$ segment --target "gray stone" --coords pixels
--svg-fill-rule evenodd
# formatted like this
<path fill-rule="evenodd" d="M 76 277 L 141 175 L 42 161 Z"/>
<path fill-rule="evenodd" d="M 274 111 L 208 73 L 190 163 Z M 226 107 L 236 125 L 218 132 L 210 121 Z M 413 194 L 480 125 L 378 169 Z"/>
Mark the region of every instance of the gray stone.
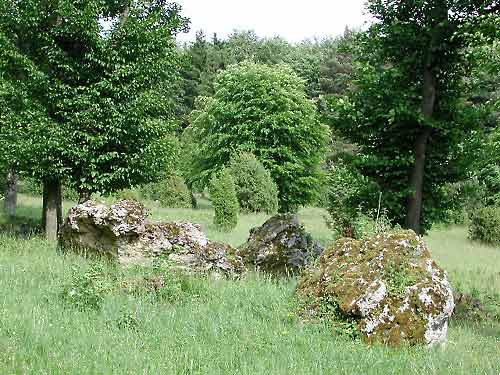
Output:
<path fill-rule="evenodd" d="M 305 231 L 304 227 L 299 222 L 296 215 L 290 214 L 281 214 L 273 217 L 266 221 L 261 227 L 253 228 L 250 232 L 250 236 L 246 243 L 239 247 L 238 253 L 243 259 L 245 263 L 254 267 L 258 270 L 277 275 L 289 275 L 297 273 L 310 262 L 321 254 L 324 249 L 321 245 L 313 240 L 311 235 Z"/>
<path fill-rule="evenodd" d="M 152 265 L 156 259 L 168 260 L 172 266 L 182 270 L 197 272 L 219 273 L 227 275 L 234 275 L 244 272 L 244 267 L 240 258 L 235 254 L 237 250 L 228 245 L 209 241 L 199 226 L 188 222 L 172 222 L 164 223 L 147 220 L 147 210 L 138 202 L 124 200 L 110 206 L 94 201 L 88 201 L 71 209 L 65 222 L 60 231 L 59 242 L 62 248 L 88 253 L 94 253 L 114 259 L 123 264 L 131 264 Z"/>

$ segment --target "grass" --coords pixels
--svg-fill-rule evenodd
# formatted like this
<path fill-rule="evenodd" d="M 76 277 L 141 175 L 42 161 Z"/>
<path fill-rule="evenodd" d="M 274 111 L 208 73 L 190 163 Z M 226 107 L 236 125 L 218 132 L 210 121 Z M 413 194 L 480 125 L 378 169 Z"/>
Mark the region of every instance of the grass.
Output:
<path fill-rule="evenodd" d="M 452 323 L 449 334 L 449 343 L 445 349 L 407 348 L 393 349 L 377 345 L 370 347 L 362 343 L 336 336 L 324 325 L 301 324 L 293 312 L 294 280 L 270 280 L 256 273 L 241 280 L 215 280 L 207 278 L 193 278 L 177 300 L 157 300 L 146 294 L 130 294 L 121 289 L 105 292 L 101 311 L 81 311 L 65 303 L 60 297 L 61 288 L 72 281 L 72 269 L 85 270 L 91 261 L 72 255 L 58 255 L 53 244 L 36 237 L 23 240 L 0 235 L 0 374 L 11 374 L 385 374 L 500 374 L 499 352 L 500 334 L 497 323 L 474 324 L 465 322 Z M 463 227 L 432 232 L 427 239 L 436 260 L 450 272 L 453 283 L 462 283 L 465 288 L 486 290 L 499 289 L 500 250 L 468 242 Z M 164 209 L 152 206 L 152 217 L 173 220 L 185 219 L 200 223 L 210 238 L 238 245 L 245 240 L 250 227 L 260 224 L 267 218 L 263 215 L 242 215 L 239 226 L 229 234 L 217 232 L 211 224 L 211 212 L 209 208 L 197 210 Z M 326 243 L 332 238 L 322 219 L 323 212 L 319 209 L 305 209 L 300 212 L 301 219 L 316 238 Z M 28 217 L 38 216 L 39 200 L 22 196 L 20 213 Z M 124 277 L 135 277 L 146 271 L 136 269 L 118 270 L 111 265 L 104 265 L 107 272 Z M 120 322 L 131 320 L 132 326 Z"/>

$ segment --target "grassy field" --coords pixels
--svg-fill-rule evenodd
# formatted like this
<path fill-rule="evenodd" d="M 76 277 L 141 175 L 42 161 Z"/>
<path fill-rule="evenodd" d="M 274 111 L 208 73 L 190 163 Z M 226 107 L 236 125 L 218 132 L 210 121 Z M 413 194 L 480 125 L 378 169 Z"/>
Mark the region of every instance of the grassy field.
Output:
<path fill-rule="evenodd" d="M 282 281 L 270 280 L 260 275 L 252 274 L 241 280 L 218 280 L 199 278 L 173 280 L 181 286 L 168 298 L 159 299 L 148 293 L 128 294 L 122 287 L 105 291 L 102 310 L 80 311 L 60 298 L 61 291 L 71 282 L 73 275 L 84 272 L 92 262 L 73 255 L 57 255 L 55 245 L 39 238 L 19 239 L 0 235 L 0 374 L 309 374 L 500 374 L 500 326 L 494 322 L 475 323 L 464 321 L 451 322 L 448 346 L 443 349 L 410 348 L 394 349 L 381 346 L 372 346 L 333 335 L 327 326 L 320 324 L 302 324 L 295 315 L 293 303 L 294 280 Z M 467 241 L 464 227 L 431 231 L 427 241 L 437 262 L 448 270 L 453 284 L 466 291 L 491 294 L 500 290 L 500 249 L 483 246 Z M 208 207 L 197 210 L 165 209 L 151 206 L 152 217 L 170 220 L 185 219 L 200 223 L 210 238 L 237 245 L 244 242 L 251 227 L 260 224 L 267 218 L 263 215 L 242 215 L 238 226 L 231 234 L 218 233 L 211 224 L 212 212 Z M 300 218 L 315 237 L 326 244 L 333 239 L 324 223 L 322 210 L 313 208 L 300 211 Z M 107 263 L 105 273 L 110 283 L 140 275 L 146 271 L 137 269 L 120 270 Z M 38 199 L 22 197 L 19 214 L 28 217 L 38 216 L 40 209 Z"/>

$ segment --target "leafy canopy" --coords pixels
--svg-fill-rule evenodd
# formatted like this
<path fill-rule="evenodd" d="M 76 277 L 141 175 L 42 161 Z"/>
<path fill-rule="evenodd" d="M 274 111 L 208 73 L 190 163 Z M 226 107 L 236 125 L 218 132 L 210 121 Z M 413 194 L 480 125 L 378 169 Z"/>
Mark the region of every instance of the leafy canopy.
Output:
<path fill-rule="evenodd" d="M 28 172 L 39 178 L 62 178 L 79 191 L 96 192 L 110 192 L 154 179 L 169 160 L 173 114 L 172 91 L 177 78 L 179 61 L 174 36 L 185 27 L 187 21 L 181 17 L 179 5 L 162 0 L 147 1 L 89 0 L 76 1 L 64 0 L 53 2 L 34 0 L 15 2 L 0 0 L 0 39 L 5 47 L 0 51 L 1 77 L 0 101 L 10 101 L 9 110 L 2 116 L 1 149 L 8 142 L 16 145 L 10 155 L 3 152 L 1 158 L 15 164 L 13 168 Z"/>
<path fill-rule="evenodd" d="M 465 51 L 473 45 L 463 29 L 466 25 L 482 25 L 482 15 L 493 11 L 499 4 L 494 1 L 405 1 L 369 0 L 367 6 L 375 21 L 366 34 L 359 35 L 354 51 L 357 61 L 353 73 L 354 89 L 343 97 L 330 97 L 331 121 L 334 131 L 358 145 L 358 152 L 352 163 L 362 174 L 378 184 L 383 198 L 382 204 L 396 223 L 405 225 L 408 212 L 407 201 L 414 192 L 410 176 L 416 162 L 415 146 L 423 131 L 427 131 L 423 185 L 423 208 L 420 220 L 424 230 L 434 222 L 441 219 L 445 211 L 442 188 L 445 183 L 463 179 L 466 171 L 460 150 L 464 142 L 485 120 L 485 110 L 468 101 L 464 94 L 467 88 L 464 78 L 470 76 L 472 66 Z M 363 202 L 364 208 L 376 208 L 378 192 L 374 191 L 373 196 Z"/>
<path fill-rule="evenodd" d="M 248 62 L 244 62 L 230 67 L 217 77 L 215 96 L 208 98 L 202 98 L 199 102 L 199 108 L 192 113 L 192 124 L 190 128 L 197 145 L 191 176 L 191 180 L 207 181 L 213 173 L 227 165 L 233 154 L 243 151 L 252 152 L 270 173 L 278 187 L 280 211 L 291 211 L 313 200 L 321 182 L 320 164 L 328 130 L 318 120 L 314 104 L 307 98 L 304 88 L 304 81 L 300 78 L 287 66 L 266 66 Z"/>

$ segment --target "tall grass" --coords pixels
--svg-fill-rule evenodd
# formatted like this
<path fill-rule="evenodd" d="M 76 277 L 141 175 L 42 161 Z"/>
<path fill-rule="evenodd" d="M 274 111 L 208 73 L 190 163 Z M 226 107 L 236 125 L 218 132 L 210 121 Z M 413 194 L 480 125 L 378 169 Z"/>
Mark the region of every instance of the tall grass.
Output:
<path fill-rule="evenodd" d="M 72 281 L 73 273 L 87 269 L 92 261 L 70 254 L 64 256 L 57 253 L 55 245 L 36 237 L 24 240 L 0 235 L 0 374 L 423 374 L 498 374 L 500 370 L 499 351 L 500 343 L 498 325 L 474 325 L 462 322 L 451 325 L 448 345 L 443 349 L 429 349 L 418 347 L 394 349 L 376 345 L 370 346 L 336 336 L 324 324 L 302 324 L 294 313 L 293 293 L 295 280 L 272 280 L 256 273 L 239 280 L 217 280 L 209 278 L 191 278 L 180 298 L 172 300 L 155 299 L 146 293 L 131 294 L 118 287 L 106 292 L 102 309 L 81 311 L 60 299 L 60 291 Z M 499 250 L 467 242 L 462 228 L 431 232 L 427 240 L 437 261 L 451 272 L 453 282 L 459 281 L 476 288 L 496 287 L 499 282 Z M 217 232 L 210 224 L 212 220 L 210 210 L 169 210 L 151 206 L 154 218 L 192 220 L 203 225 L 210 238 L 237 244 L 244 242 L 250 227 L 260 224 L 267 218 L 263 215 L 243 215 L 237 228 L 228 234 Z M 300 212 L 301 218 L 316 237 L 327 243 L 331 237 L 323 223 L 321 209 L 307 209 Z M 142 269 L 119 269 L 105 262 L 105 271 L 119 279 L 136 278 L 150 271 Z M 39 209 L 37 201 L 23 198 L 24 212 L 35 217 Z M 120 323 L 128 319 L 135 323 L 131 326 Z"/>

